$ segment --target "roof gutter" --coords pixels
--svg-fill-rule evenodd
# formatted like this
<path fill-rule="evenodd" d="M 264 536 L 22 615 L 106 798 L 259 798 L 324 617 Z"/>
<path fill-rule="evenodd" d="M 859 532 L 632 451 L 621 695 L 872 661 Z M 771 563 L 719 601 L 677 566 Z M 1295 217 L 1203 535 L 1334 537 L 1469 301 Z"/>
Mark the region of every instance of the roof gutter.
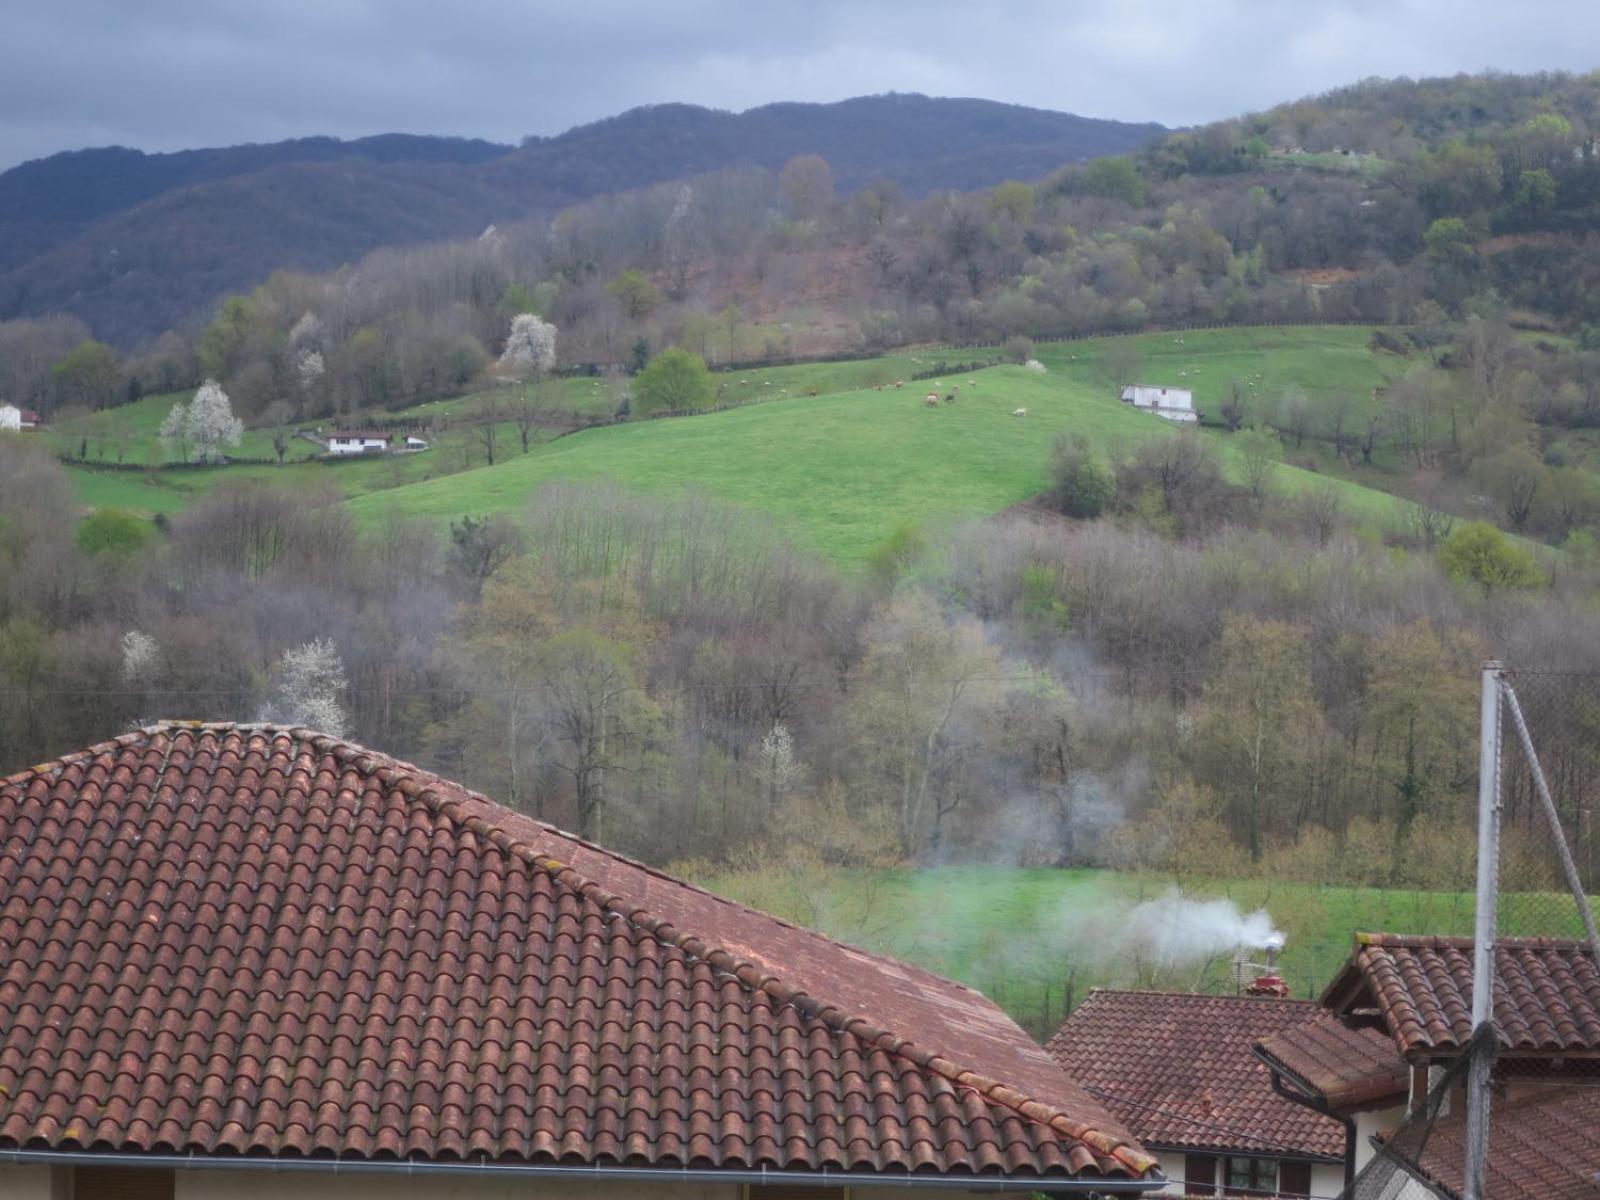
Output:
<path fill-rule="evenodd" d="M 1357 1134 L 1355 1121 L 1351 1118 L 1335 1112 L 1322 1100 L 1314 1099 L 1298 1087 L 1290 1088 L 1283 1083 L 1284 1074 L 1293 1075 L 1257 1046 L 1252 1046 L 1252 1051 L 1269 1069 L 1271 1083 L 1274 1093 L 1290 1102 L 1337 1121 L 1342 1125 L 1345 1135 L 1345 1147 L 1343 1159 L 1344 1191 L 1348 1192 L 1355 1179 L 1355 1165 Z"/>
<path fill-rule="evenodd" d="M 834 1171 L 549 1165 L 495 1162 L 487 1159 L 468 1161 L 340 1159 L 295 1158 L 50 1150 L 0 1149 L 0 1164 L 117 1167 L 132 1169 L 208 1170 L 403 1176 L 415 1178 L 626 1181 L 652 1183 L 735 1184 L 923 1188 L 973 1192 L 1042 1192 L 1047 1194 L 1138 1193 L 1164 1188 L 1168 1181 L 1159 1172 L 1144 1179 L 1093 1177 L 1054 1179 L 1036 1176 L 942 1176 Z"/>

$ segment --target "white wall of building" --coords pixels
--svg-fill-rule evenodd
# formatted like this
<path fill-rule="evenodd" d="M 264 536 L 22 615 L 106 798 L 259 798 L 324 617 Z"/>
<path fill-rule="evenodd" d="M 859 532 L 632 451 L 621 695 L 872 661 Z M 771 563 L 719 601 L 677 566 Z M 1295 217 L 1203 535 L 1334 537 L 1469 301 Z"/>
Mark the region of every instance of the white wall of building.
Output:
<path fill-rule="evenodd" d="M 1333 1164 L 1313 1163 L 1311 1173 L 1311 1193 L 1313 1197 L 1336 1197 L 1344 1190 L 1344 1169 L 1342 1164 Z"/>
<path fill-rule="evenodd" d="M 1356 1166 L 1358 1173 L 1376 1156 L 1377 1150 L 1372 1144 L 1372 1135 L 1392 1132 L 1404 1121 L 1406 1110 L 1405 1103 L 1384 1109 L 1357 1113 L 1354 1117 L 1356 1128 Z"/>
<path fill-rule="evenodd" d="M 1137 408 L 1154 412 L 1167 419 L 1183 422 L 1196 422 L 1199 416 L 1193 409 L 1193 395 L 1189 389 L 1162 387 L 1158 385 L 1129 385 L 1122 388 L 1121 399 Z"/>
<path fill-rule="evenodd" d="M 5 404 L 0 406 L 0 430 L 21 431 L 21 410 L 13 405 Z"/>
<path fill-rule="evenodd" d="M 329 451 L 334 454 L 358 454 L 387 449 L 388 443 L 386 439 L 376 438 L 354 439 L 336 439 L 329 440 Z"/>
<path fill-rule="evenodd" d="M 1158 1160 L 1162 1172 L 1169 1180 L 1168 1186 L 1160 1191 L 1149 1194 L 1159 1196 L 1184 1194 L 1186 1183 L 1185 1154 L 1171 1151 L 1151 1150 L 1152 1155 Z M 1313 1163 L 1311 1167 L 1311 1193 L 1313 1197 L 1337 1197 L 1344 1187 L 1343 1164 Z M 1220 1193 L 1224 1180 L 1225 1156 L 1217 1154 L 1217 1188 Z"/>

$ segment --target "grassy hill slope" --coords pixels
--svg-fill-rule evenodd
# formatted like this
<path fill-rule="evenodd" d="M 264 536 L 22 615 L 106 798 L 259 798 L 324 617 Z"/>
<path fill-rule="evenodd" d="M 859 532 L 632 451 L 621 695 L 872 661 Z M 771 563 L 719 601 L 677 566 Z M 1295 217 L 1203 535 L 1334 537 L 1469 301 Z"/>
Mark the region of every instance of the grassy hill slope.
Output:
<path fill-rule="evenodd" d="M 801 542 L 843 562 L 858 562 L 898 525 L 908 521 L 926 524 L 990 514 L 1034 497 L 1045 488 L 1051 443 L 1060 432 L 1080 432 L 1106 447 L 1175 433 L 1160 419 L 1130 410 L 1083 377 L 1093 365 L 1083 360 L 1082 369 L 1041 374 L 1009 365 L 935 382 L 962 385 L 958 403 L 928 409 L 920 398 L 926 387 L 910 383 L 900 391 L 856 390 L 693 417 L 668 419 L 583 431 L 502 464 L 356 498 L 351 505 L 360 516 L 387 510 L 441 518 L 518 509 L 535 487 L 549 480 L 608 478 L 648 492 L 673 492 L 692 487 L 772 513 Z M 1290 493 L 1321 485 L 1337 488 L 1350 513 L 1382 524 L 1394 518 L 1396 501 L 1382 492 L 1286 466 L 1279 471 L 1279 485 Z M 1227 459 L 1235 454 L 1225 438 L 1217 437 Z M 1010 415 L 1019 406 L 1029 410 L 1025 418 Z"/>

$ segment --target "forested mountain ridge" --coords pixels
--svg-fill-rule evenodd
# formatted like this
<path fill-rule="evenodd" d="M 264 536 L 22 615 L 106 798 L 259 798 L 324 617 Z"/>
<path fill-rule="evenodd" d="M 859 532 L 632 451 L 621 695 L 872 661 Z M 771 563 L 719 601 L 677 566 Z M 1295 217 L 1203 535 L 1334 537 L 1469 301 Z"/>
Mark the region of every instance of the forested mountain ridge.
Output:
<path fill-rule="evenodd" d="M 43 253 L 99 219 L 127 209 L 173 189 L 251 174 L 279 165 L 356 159 L 376 163 L 477 163 L 512 152 L 513 147 L 476 139 L 387 134 L 348 140 L 326 137 L 310 137 L 267 143 L 151 154 L 120 146 L 69 151 L 25 162 L 0 174 L 0 269 L 9 268 Z"/>
<path fill-rule="evenodd" d="M 678 104 L 641 108 L 514 149 L 487 142 L 397 135 L 342 142 L 330 137 L 157 156 L 116 148 L 57 155 L 0 173 L 0 319 L 63 312 L 85 319 L 97 335 L 126 345 L 156 335 L 230 291 L 254 285 L 276 269 L 330 270 L 379 247 L 476 234 L 488 223 L 544 214 L 588 197 L 733 166 L 778 167 L 797 154 L 820 153 L 848 188 L 882 177 L 910 193 L 989 186 L 1011 177 L 1040 177 L 1065 162 L 1131 150 L 1161 131 L 1161 127 L 1087 118 L 984 101 L 893 94 L 828 104 L 777 104 L 737 114 Z"/>

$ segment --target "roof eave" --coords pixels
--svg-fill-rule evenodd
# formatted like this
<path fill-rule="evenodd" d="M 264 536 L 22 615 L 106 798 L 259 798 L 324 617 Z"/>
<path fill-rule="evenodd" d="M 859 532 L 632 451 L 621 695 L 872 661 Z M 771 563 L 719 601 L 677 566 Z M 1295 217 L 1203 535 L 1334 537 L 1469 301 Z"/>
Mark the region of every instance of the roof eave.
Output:
<path fill-rule="evenodd" d="M 1043 1192 L 1047 1194 L 1136 1193 L 1160 1190 L 1170 1182 L 1157 1170 L 1138 1178 L 1095 1175 L 1056 1177 L 1033 1175 L 985 1175 L 881 1173 L 821 1169 L 817 1171 L 505 1163 L 485 1159 L 456 1161 L 404 1159 L 391 1160 L 143 1153 L 82 1150 L 30 1149 L 0 1149 L 0 1164 L 119 1167 L 130 1169 L 253 1171 L 281 1173 L 361 1174 L 441 1178 L 598 1180 L 654 1183 L 718 1183 L 944 1189 L 973 1192 Z"/>

